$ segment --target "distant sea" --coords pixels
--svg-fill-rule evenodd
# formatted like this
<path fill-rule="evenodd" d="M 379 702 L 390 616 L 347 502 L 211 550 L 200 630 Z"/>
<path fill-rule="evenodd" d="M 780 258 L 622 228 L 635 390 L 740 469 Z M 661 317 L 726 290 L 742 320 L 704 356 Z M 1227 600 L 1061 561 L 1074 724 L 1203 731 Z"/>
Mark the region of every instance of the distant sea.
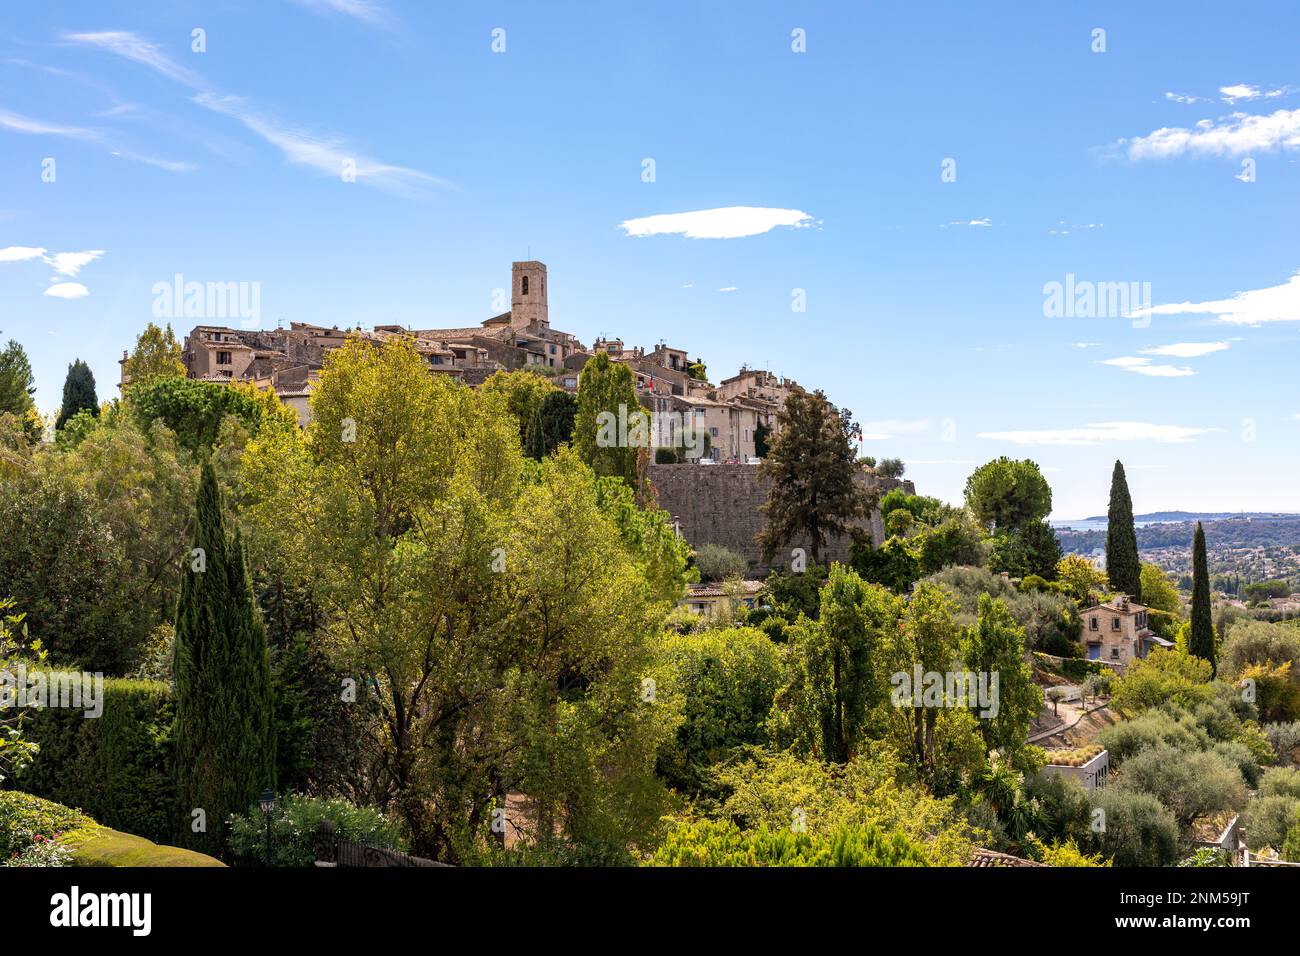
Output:
<path fill-rule="evenodd" d="M 1107 529 L 1108 522 L 1104 519 L 1077 519 L 1069 520 L 1050 521 L 1050 525 L 1055 529 L 1068 529 L 1076 531 L 1090 531 L 1094 530 L 1103 531 Z M 1165 523 L 1170 523 L 1165 521 L 1144 521 L 1134 520 L 1134 528 Z"/>

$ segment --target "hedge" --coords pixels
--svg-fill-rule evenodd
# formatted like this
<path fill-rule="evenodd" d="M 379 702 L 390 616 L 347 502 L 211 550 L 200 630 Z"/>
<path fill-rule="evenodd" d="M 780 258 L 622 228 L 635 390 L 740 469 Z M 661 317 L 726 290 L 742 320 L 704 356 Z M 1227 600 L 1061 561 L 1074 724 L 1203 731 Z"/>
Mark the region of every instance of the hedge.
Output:
<path fill-rule="evenodd" d="M 41 745 L 34 762 L 13 777 L 17 788 L 58 803 L 78 807 L 104 825 L 159 842 L 176 838 L 182 823 L 171 766 L 173 705 L 170 688 L 162 682 L 109 678 L 104 681 L 103 712 L 98 718 L 86 718 L 82 709 L 48 708 L 37 711 L 24 724 L 24 737 Z"/>

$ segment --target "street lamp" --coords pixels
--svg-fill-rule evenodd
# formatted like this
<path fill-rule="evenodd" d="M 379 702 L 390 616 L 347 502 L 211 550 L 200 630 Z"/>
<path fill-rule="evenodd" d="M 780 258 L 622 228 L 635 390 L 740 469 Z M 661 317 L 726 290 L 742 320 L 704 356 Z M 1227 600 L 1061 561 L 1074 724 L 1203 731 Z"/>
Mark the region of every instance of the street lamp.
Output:
<path fill-rule="evenodd" d="M 265 865 L 269 868 L 271 864 L 272 830 L 272 821 L 276 799 L 275 793 L 270 790 L 264 790 L 259 797 L 259 805 L 266 821 Z"/>

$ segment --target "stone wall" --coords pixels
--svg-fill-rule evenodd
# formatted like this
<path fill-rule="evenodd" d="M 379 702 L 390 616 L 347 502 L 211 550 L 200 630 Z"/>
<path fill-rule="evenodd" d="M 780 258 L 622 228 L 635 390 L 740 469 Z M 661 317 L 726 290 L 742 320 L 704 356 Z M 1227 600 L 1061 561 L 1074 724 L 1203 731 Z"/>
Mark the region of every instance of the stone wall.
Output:
<path fill-rule="evenodd" d="M 710 544 L 721 545 L 742 555 L 750 562 L 753 576 L 764 576 L 776 565 L 789 565 L 791 548 L 808 546 L 806 541 L 794 541 L 769 564 L 762 561 L 756 538 L 764 526 L 764 518 L 759 509 L 767 500 L 769 483 L 759 478 L 757 465 L 654 464 L 648 467 L 649 478 L 658 496 L 658 505 L 672 514 L 684 538 L 694 547 Z M 911 481 L 864 476 L 859 479 L 863 484 L 878 490 L 880 495 L 899 486 L 912 495 L 916 492 Z M 823 551 L 821 560 L 847 562 L 851 538 L 832 538 Z M 873 508 L 869 518 L 860 523 L 877 544 L 884 540 L 883 523 L 878 509 Z"/>

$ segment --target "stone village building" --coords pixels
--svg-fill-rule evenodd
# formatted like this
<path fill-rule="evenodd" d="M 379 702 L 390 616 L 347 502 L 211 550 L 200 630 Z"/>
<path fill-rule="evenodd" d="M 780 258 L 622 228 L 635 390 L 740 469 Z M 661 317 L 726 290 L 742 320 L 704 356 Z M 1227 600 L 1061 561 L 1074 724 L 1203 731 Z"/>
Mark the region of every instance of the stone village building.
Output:
<path fill-rule="evenodd" d="M 1106 602 L 1081 610 L 1081 642 L 1085 645 L 1087 658 L 1121 668 L 1136 659 L 1145 658 L 1152 647 L 1171 648 L 1173 644 L 1151 631 L 1148 625 L 1148 608 L 1121 594 Z"/>

